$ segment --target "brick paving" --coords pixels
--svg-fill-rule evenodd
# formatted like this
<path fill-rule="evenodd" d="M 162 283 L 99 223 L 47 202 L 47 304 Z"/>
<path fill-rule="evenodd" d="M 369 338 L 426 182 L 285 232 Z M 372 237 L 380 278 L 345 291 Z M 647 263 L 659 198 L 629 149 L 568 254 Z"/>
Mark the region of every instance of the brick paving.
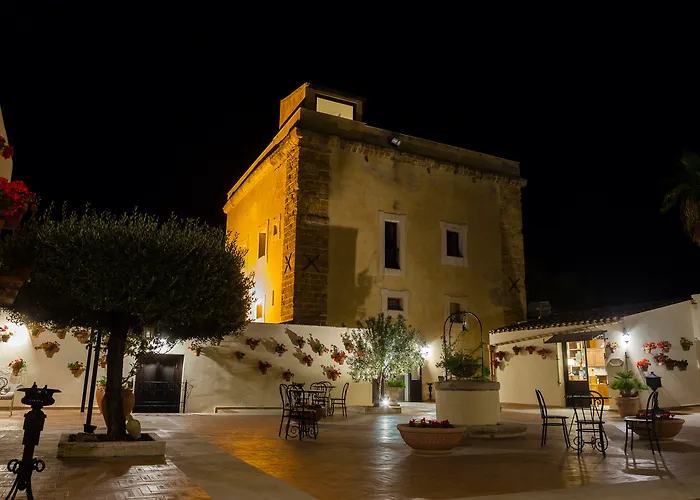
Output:
<path fill-rule="evenodd" d="M 167 458 L 159 463 L 142 459 L 57 459 L 54 454 L 60 433 L 80 429 L 83 419 L 77 411 L 47 411 L 46 428 L 36 454 L 47 462 L 46 471 L 34 475 L 36 500 L 67 498 L 114 499 L 204 499 L 255 498 L 297 500 L 307 499 L 404 498 L 458 499 L 505 495 L 503 499 L 550 498 L 629 498 L 650 497 L 682 499 L 700 498 L 700 414 L 687 415 L 685 428 L 675 440 L 662 443 L 663 456 L 653 456 L 643 441 L 636 443 L 634 454 L 623 455 L 624 435 L 622 423 L 612 415 L 606 416 L 610 445 L 606 459 L 588 448 L 582 457 L 564 449 L 563 438 L 551 429 L 548 445 L 542 450 L 539 444 L 539 417 L 534 411 L 504 411 L 504 419 L 528 424 L 527 436 L 510 440 L 474 441 L 457 449 L 453 456 L 426 458 L 411 455 L 394 426 L 413 417 L 433 416 L 434 406 L 425 405 L 406 406 L 403 415 L 377 416 L 351 413 L 348 418 L 336 417 L 322 421 L 318 441 L 285 440 L 277 436 L 280 421 L 277 412 L 263 410 L 212 415 L 139 415 L 145 433 L 154 431 L 167 440 Z M 11 418 L 0 417 L 0 465 L 21 454 L 22 410 Z M 0 469 L 0 495 L 4 497 L 15 476 Z"/>

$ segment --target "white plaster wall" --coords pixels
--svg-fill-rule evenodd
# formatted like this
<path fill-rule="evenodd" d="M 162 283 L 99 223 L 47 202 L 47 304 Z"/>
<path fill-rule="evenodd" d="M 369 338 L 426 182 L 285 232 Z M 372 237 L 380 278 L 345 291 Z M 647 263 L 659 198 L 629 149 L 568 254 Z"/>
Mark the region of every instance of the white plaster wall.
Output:
<path fill-rule="evenodd" d="M 251 323 L 242 337 L 225 339 L 219 347 L 205 347 L 199 358 L 188 350 L 189 343 L 176 345 L 169 353 L 184 354 L 183 377 L 192 386 L 186 412 L 213 412 L 215 406 L 261 406 L 280 407 L 279 384 L 283 382 L 281 372 L 290 368 L 295 374 L 294 382 L 310 382 L 326 380 L 321 365 L 334 365 L 342 372 L 335 384 L 338 398 L 343 384 L 349 381 L 348 405 L 371 405 L 371 383 L 354 383 L 350 378 L 347 364 L 340 366 L 332 361 L 329 352 L 320 357 L 312 352 L 308 343 L 303 350 L 303 354 L 311 354 L 315 360 L 310 368 L 303 364 L 293 355 L 295 351 L 287 334 L 288 330 L 306 338 L 311 334 L 329 348 L 333 343 L 342 349 L 341 335 L 347 328 Z M 15 334 L 8 343 L 0 343 L 0 372 L 13 383 L 30 386 L 33 382 L 62 390 L 56 397 L 56 407 L 79 407 L 85 373 L 76 379 L 66 366 L 69 362 L 86 360 L 85 346 L 69 335 L 61 341 L 51 332 L 43 332 L 37 340 L 30 337 L 25 327 L 9 324 Z M 48 339 L 60 342 L 60 351 L 50 359 L 41 351 L 33 348 Z M 27 362 L 27 368 L 17 377 L 12 377 L 7 363 L 21 357 Z M 284 343 L 289 350 L 281 357 L 265 348 L 264 344 L 273 340 Z M 262 341 L 254 351 L 245 345 L 245 337 L 260 337 Z M 272 364 L 266 375 L 262 375 L 257 366 L 258 359 Z M 247 353 L 243 361 L 236 360 L 232 354 L 237 350 Z M 98 367 L 98 378 L 106 374 L 106 370 Z M 125 371 L 130 366 L 128 357 L 125 361 Z M 0 324 L 8 324 L 3 315 Z M 14 403 L 19 406 L 19 396 Z"/>
<path fill-rule="evenodd" d="M 0 157 L 0 177 L 3 177 L 11 181 L 12 174 L 13 160 Z M 12 145 L 7 135 L 2 115 L 2 111 L 0 109 L 0 134 Z"/>

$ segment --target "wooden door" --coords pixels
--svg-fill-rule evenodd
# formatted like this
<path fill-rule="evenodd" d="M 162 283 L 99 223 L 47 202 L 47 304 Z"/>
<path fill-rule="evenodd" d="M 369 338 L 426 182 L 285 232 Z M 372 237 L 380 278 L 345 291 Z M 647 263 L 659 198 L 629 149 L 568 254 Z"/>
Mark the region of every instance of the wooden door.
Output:
<path fill-rule="evenodd" d="M 148 356 L 143 362 L 137 374 L 134 388 L 135 396 L 134 412 L 149 412 L 180 413 L 180 408 L 182 381 L 182 370 L 184 355 L 163 354 Z"/>

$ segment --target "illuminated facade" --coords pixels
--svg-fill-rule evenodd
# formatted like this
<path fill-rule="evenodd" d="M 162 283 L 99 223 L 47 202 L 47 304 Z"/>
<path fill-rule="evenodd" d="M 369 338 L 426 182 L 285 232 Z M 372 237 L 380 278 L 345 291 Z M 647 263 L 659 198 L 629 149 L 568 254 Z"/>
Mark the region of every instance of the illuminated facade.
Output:
<path fill-rule="evenodd" d="M 487 330 L 525 318 L 525 293 L 520 191 L 525 183 L 519 174 L 519 163 L 373 127 L 363 124 L 363 99 L 305 84 L 280 102 L 279 133 L 229 192 L 225 210 L 228 230 L 238 233 L 238 243 L 247 248 L 246 269 L 256 275 L 256 303 L 251 314 L 256 321 L 339 326 L 383 311 L 392 315 L 404 314 L 432 346 L 423 380 L 434 381 L 444 320 L 451 311 L 469 309 L 479 314 Z"/>

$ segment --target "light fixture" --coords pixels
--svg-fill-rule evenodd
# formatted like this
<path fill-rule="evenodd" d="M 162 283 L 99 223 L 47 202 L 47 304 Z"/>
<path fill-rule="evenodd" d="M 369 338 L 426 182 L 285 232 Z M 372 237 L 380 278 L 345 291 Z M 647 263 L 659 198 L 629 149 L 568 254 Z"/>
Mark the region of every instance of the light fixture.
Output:
<path fill-rule="evenodd" d="M 462 333 L 467 333 L 469 332 L 469 328 L 466 314 L 465 313 L 462 317 Z"/>
<path fill-rule="evenodd" d="M 629 343 L 629 334 L 627 331 L 626 327 L 623 327 L 622 334 L 623 341 L 627 344 Z"/>
<path fill-rule="evenodd" d="M 382 401 L 383 406 L 389 406 L 390 400 L 388 397 L 385 397 Z"/>
<path fill-rule="evenodd" d="M 429 346 L 423 346 L 422 348 L 421 346 L 420 352 L 421 356 L 425 359 L 429 357 L 431 353 L 431 350 Z"/>
<path fill-rule="evenodd" d="M 390 140 L 390 144 L 398 148 L 399 147 L 400 147 L 402 141 L 399 139 L 395 137 L 392 137 Z"/>

